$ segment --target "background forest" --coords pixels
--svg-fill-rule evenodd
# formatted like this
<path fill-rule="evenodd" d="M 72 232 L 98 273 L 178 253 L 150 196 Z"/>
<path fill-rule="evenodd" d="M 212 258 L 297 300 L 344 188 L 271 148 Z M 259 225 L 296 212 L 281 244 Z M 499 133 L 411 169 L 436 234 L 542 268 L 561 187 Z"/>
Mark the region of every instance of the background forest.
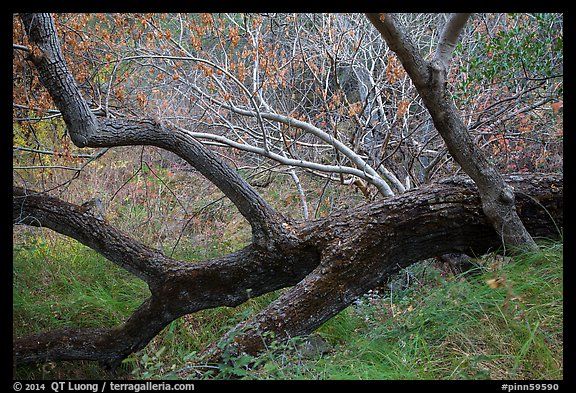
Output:
<path fill-rule="evenodd" d="M 63 53 L 81 91 L 93 111 L 109 118 L 150 118 L 180 130 L 208 146 L 254 186 L 273 207 L 296 220 L 312 220 L 380 198 L 401 194 L 462 171 L 448 152 L 407 73 L 363 14 L 165 14 L 54 14 Z M 278 297 L 282 290 L 252 299 L 237 308 L 217 307 L 176 319 L 143 350 L 128 357 L 113 378 L 385 379 L 563 379 L 562 243 L 543 241 L 540 251 L 508 258 L 495 253 L 477 257 L 468 272 L 456 271 L 440 260 L 426 260 L 406 268 L 393 279 L 365 295 L 320 328 L 312 341 L 300 337 L 271 347 L 258 358 L 234 358 L 208 371 L 186 366 L 210 342 Z M 78 205 L 98 198 L 103 219 L 134 238 L 180 260 L 198 261 L 230 253 L 251 243 L 250 226 L 224 194 L 178 156 L 153 146 L 78 149 L 68 136 L 62 119 L 19 45 L 28 42 L 19 18 L 13 18 L 13 183 L 46 192 Z M 561 14 L 474 14 L 455 49 L 447 82 L 454 101 L 474 141 L 502 173 L 563 173 L 563 20 Z M 13 226 L 13 331 L 18 336 L 57 327 L 80 326 L 114 326 L 126 319 L 148 294 L 146 284 L 79 243 L 42 227 Z M 20 367 L 14 371 L 17 378 L 110 378 L 89 361 L 79 366 L 64 362 Z M 423 55 L 431 57 L 446 18 L 445 14 L 400 14 Z M 285 125 L 285 118 L 301 121 L 301 127 Z"/>

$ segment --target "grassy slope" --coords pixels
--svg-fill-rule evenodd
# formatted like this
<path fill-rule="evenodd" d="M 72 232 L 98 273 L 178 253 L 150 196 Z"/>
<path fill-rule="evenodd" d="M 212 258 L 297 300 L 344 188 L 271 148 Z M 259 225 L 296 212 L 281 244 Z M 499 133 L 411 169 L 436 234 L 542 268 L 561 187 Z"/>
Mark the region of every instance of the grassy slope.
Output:
<path fill-rule="evenodd" d="M 544 245 L 541 253 L 521 256 L 512 263 L 504 263 L 493 256 L 479 260 L 477 274 L 465 279 L 451 275 L 429 261 L 414 265 L 402 273 L 404 281 L 411 282 L 407 287 L 397 286 L 379 296 L 365 297 L 319 328 L 319 334 L 333 346 L 333 352 L 320 356 L 304 356 L 297 338 L 287 344 L 278 344 L 257 359 L 232 359 L 220 377 L 231 376 L 258 379 L 369 379 L 562 378 L 563 337 L 562 244 Z M 106 218 L 120 229 L 155 247 L 160 247 L 170 254 L 175 246 L 175 257 L 193 261 L 228 253 L 243 246 L 251 239 L 247 224 L 217 190 L 194 173 L 173 171 L 160 167 L 137 169 L 141 150 L 118 150 L 108 154 L 116 169 L 111 171 L 104 165 L 91 167 L 82 172 L 81 187 L 68 189 L 67 197 L 77 204 L 99 194 L 107 202 L 115 196 Z M 53 328 L 80 326 L 113 326 L 123 322 L 149 293 L 145 284 L 86 247 L 47 230 L 28 227 L 15 227 L 13 237 L 13 329 L 17 336 Z M 67 362 L 17 368 L 17 378 L 77 379 L 173 377 L 209 343 L 216 341 L 230 328 L 265 307 L 279 293 L 272 293 L 249 301 L 240 307 L 206 310 L 175 320 L 143 350 L 130 356 L 116 374 L 108 374 L 91 362 Z M 315 180 L 302 177 L 312 216 L 325 216 L 333 209 L 362 203 L 362 197 L 342 187 L 324 187 Z M 277 176 L 270 186 L 259 190 L 274 207 L 298 218 L 300 213 L 298 196 L 289 177 Z M 492 288 L 485 282 L 500 277 L 499 288 Z M 191 377 L 213 378 L 208 374 L 189 373 Z M 253 360 L 259 367 L 247 368 L 246 360 Z M 183 231 L 181 243 L 174 239 Z M 149 162 L 156 156 L 152 150 Z"/>
<path fill-rule="evenodd" d="M 410 285 L 363 298 L 318 329 L 320 335 L 333 346 L 333 352 L 319 356 L 304 356 L 297 339 L 287 344 L 278 344 L 256 360 L 258 367 L 248 369 L 246 359 L 232 360 L 220 377 L 238 376 L 253 379 L 562 379 L 563 335 L 562 244 L 545 244 L 539 253 L 522 255 L 510 261 L 492 255 L 479 259 L 475 274 L 464 277 L 448 274 L 431 262 L 420 263 L 401 273 Z M 70 326 L 112 326 L 122 322 L 148 294 L 144 284 L 83 246 L 39 230 L 20 232 L 14 249 L 13 288 L 14 331 L 18 335 L 51 328 Z M 206 310 L 173 322 L 142 351 L 129 357 L 118 374 L 110 376 L 90 362 L 51 364 L 18 368 L 18 378 L 171 378 L 208 343 L 217 340 L 223 332 L 241 320 L 260 310 L 278 294 L 270 294 L 253 300 L 235 309 L 225 308 Z M 210 374 L 190 374 L 195 377 L 212 378 Z"/>
<path fill-rule="evenodd" d="M 327 361 L 325 374 L 321 378 L 413 379 L 562 379 L 563 335 L 562 325 L 563 313 L 562 249 L 560 243 L 543 247 L 540 253 L 522 255 L 507 263 L 491 257 L 479 259 L 478 275 L 467 278 L 459 277 L 443 277 L 431 270 L 428 284 L 418 286 L 389 299 L 379 299 L 348 310 L 323 328 L 329 333 L 343 319 L 348 327 L 341 330 L 351 332 L 352 326 L 357 326 L 335 361 Z"/>

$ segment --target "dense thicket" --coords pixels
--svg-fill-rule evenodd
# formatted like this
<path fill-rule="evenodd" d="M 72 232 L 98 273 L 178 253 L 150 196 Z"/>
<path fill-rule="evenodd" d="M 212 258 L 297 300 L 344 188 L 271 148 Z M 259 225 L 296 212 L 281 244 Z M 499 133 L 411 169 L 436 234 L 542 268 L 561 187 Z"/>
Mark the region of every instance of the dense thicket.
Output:
<path fill-rule="evenodd" d="M 534 236 L 556 236 L 562 221 L 562 20 L 560 15 L 476 15 L 470 24 L 456 16 L 405 15 L 203 14 L 197 15 L 65 14 L 21 14 L 14 19 L 14 223 L 46 227 L 82 242 L 148 283 L 152 296 L 122 325 L 112 329 L 64 329 L 15 340 L 15 360 L 22 362 L 89 358 L 112 366 L 142 347 L 173 319 L 205 308 L 239 304 L 253 296 L 286 287 L 292 287 L 264 311 L 229 332 L 239 353 L 261 350 L 263 332 L 274 331 L 279 338 L 309 333 L 404 265 L 448 252 L 483 252 L 492 247 L 526 244 Z M 194 264 L 185 263 L 116 229 L 106 213 L 80 206 L 77 197 L 98 196 L 108 211 L 120 211 L 134 195 L 117 196 L 134 177 L 132 173 L 117 189 L 103 190 L 75 179 L 100 162 L 109 148 L 153 145 L 172 169 L 188 165 L 209 180 L 233 203 L 251 228 L 251 244 L 233 253 Z M 319 207 L 328 185 L 355 188 L 370 203 L 346 210 L 331 212 L 321 220 L 309 220 L 320 210 L 310 207 L 311 192 L 302 186 L 304 178 L 308 184 L 325 183 L 317 196 Z M 249 182 L 272 172 L 291 176 L 300 211 L 279 212 Z M 191 215 L 164 177 L 154 172 L 154 177 L 182 209 L 183 218 Z M 506 226 L 518 218 L 530 233 L 517 242 Z M 472 177 L 438 182 L 439 178 L 454 174 L 460 167 Z M 118 173 L 126 161 L 109 162 L 108 176 Z M 217 359 L 219 347 L 206 351 Z M 500 173 L 515 170 L 518 174 L 501 177 Z M 405 34 L 407 24 L 419 30 Z M 171 237 L 178 245 L 181 235 Z M 546 55 L 546 61 L 531 61 Z"/>

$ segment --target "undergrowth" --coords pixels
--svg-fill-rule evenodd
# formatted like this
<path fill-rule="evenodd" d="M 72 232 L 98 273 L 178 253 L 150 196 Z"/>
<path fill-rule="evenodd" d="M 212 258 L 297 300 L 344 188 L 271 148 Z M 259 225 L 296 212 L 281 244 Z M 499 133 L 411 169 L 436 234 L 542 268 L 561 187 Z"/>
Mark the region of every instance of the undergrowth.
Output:
<path fill-rule="evenodd" d="M 415 266 L 426 279 L 425 283 L 417 281 L 411 286 L 396 293 L 387 292 L 383 297 L 363 298 L 320 329 L 342 346 L 333 358 L 320 360 L 324 371 L 319 378 L 387 379 L 563 379 L 563 317 L 562 244 L 544 244 L 539 252 L 524 253 L 511 260 L 503 259 L 494 254 L 477 259 L 477 269 L 462 275 L 445 275 L 426 264 Z M 345 325 L 355 325 L 354 333 L 347 336 L 344 342 L 340 341 L 341 333 L 333 333 L 340 319 L 348 320 Z"/>
<path fill-rule="evenodd" d="M 306 338 L 296 337 L 286 342 L 275 341 L 258 357 L 229 358 L 223 363 L 204 370 L 196 370 L 190 365 L 198 362 L 198 355 L 209 343 L 216 342 L 233 326 L 260 311 L 280 294 L 282 290 L 252 299 L 237 308 L 223 307 L 201 311 L 173 321 L 142 350 L 129 356 L 115 373 L 104 371 L 92 362 L 64 362 L 18 367 L 14 373 L 17 378 L 69 379 L 115 379 L 182 378 L 227 379 L 559 379 L 563 379 L 563 243 L 542 243 L 539 252 L 522 253 L 511 259 L 492 254 L 475 259 L 475 269 L 459 275 L 451 274 L 433 261 L 425 261 L 408 267 L 397 276 L 405 279 L 402 285 L 392 285 L 364 296 L 319 328 L 316 333 L 331 349 L 311 355 L 303 350 Z M 34 228 L 18 232 L 13 251 L 13 329 L 16 336 L 62 327 L 106 327 L 122 323 L 150 293 L 144 283 L 77 242 Z M 208 251 L 182 250 L 179 256 L 193 261 L 238 245 L 217 246 L 218 239 L 207 239 Z"/>
<path fill-rule="evenodd" d="M 222 364 L 196 369 L 201 351 L 215 341 L 226 349 L 226 342 L 219 340 L 234 326 L 259 312 L 285 290 L 278 291 L 255 298 L 236 308 L 221 307 L 205 310 L 174 320 L 142 350 L 129 356 L 115 372 L 106 371 L 93 362 L 59 362 L 16 367 L 14 377 L 24 379 L 146 379 L 150 378 L 249 379 L 563 379 L 563 294 L 562 243 L 543 243 L 539 252 L 525 253 L 510 259 L 493 254 L 477 258 L 475 269 L 462 275 L 454 275 L 433 261 L 422 261 L 403 270 L 384 289 L 365 295 L 319 328 L 315 334 L 331 349 L 317 353 L 305 350 L 308 337 L 295 337 L 288 341 L 274 341 L 257 357 L 230 355 Z M 78 204 L 98 195 L 108 205 L 106 218 L 113 226 L 176 258 L 192 262 L 230 253 L 248 244 L 251 236 L 248 224 L 214 186 L 200 181 L 198 173 L 173 169 L 171 161 L 155 150 L 120 149 L 108 153 L 116 168 L 112 172 L 99 162 L 83 171 L 78 182 L 60 196 Z M 15 226 L 13 233 L 13 334 L 17 337 L 52 329 L 70 327 L 111 327 L 122 323 L 150 294 L 145 283 L 78 242 L 45 229 Z M 310 217 L 322 217 L 339 208 L 352 207 L 362 202 L 361 196 L 332 185 L 325 187 L 304 176 L 300 178 L 308 192 Z M 289 176 L 277 176 L 264 183 L 254 177 L 254 183 L 269 185 L 259 189 L 270 203 L 282 212 L 297 218 L 302 214 L 298 196 Z"/>

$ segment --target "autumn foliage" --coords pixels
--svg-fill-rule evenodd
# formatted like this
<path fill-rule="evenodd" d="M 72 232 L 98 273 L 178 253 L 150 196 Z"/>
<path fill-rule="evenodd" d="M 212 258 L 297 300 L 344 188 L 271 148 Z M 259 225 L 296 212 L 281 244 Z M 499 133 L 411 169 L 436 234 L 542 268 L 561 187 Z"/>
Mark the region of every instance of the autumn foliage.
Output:
<path fill-rule="evenodd" d="M 401 183 L 414 186 L 451 172 L 455 167 L 431 128 L 422 104 L 395 54 L 382 45 L 361 15 L 249 14 L 54 14 L 63 50 L 74 76 L 91 107 L 113 116 L 150 117 L 206 134 L 203 140 L 214 146 L 230 146 L 229 140 L 246 149 L 253 146 L 271 149 L 294 159 L 336 165 L 350 165 L 342 155 L 306 132 L 259 119 L 257 115 L 243 116 L 230 109 L 257 107 L 311 123 L 366 157 L 372 166 L 387 172 Z M 474 18 L 458 48 L 449 81 L 455 98 L 480 146 L 491 155 L 503 171 L 538 171 L 559 170 L 562 165 L 562 18 L 551 14 L 480 14 Z M 26 60 L 27 52 L 14 49 L 14 147 L 38 147 L 54 153 L 52 159 L 71 159 L 72 147 L 53 110 L 54 106 Z M 423 29 L 419 44 L 425 53 L 434 41 L 434 18 L 426 15 L 406 16 L 406 22 Z M 25 47 L 28 43 L 19 19 L 14 17 L 13 41 Z M 244 152 L 241 159 L 258 171 L 262 164 L 260 159 Z M 220 152 L 237 161 L 238 155 L 228 148 Z M 17 158 L 15 163 L 30 159 L 29 155 Z M 439 161 L 433 167 L 425 168 L 433 160 Z M 308 174 L 327 176 L 309 169 Z M 328 176 L 342 182 L 342 177 Z"/>
<path fill-rule="evenodd" d="M 39 225 L 29 218 L 37 213 L 45 227 L 62 230 L 148 282 L 152 295 L 119 330 L 77 331 L 69 348 L 59 342 L 61 332 L 20 342 L 20 356 L 29 362 L 50 357 L 33 347 L 43 341 L 65 360 L 71 347 L 83 351 L 97 341 L 106 343 L 84 357 L 115 365 L 136 348 L 142 347 L 173 319 L 210 307 L 238 305 L 250 299 L 252 289 L 257 295 L 293 286 L 265 311 L 248 321 L 267 330 L 284 325 L 286 335 L 308 333 L 399 268 L 399 259 L 407 265 L 430 255 L 429 234 L 437 236 L 432 245 L 442 252 L 474 245 L 481 251 L 499 242 L 480 212 L 478 199 L 469 181 L 440 182 L 438 196 L 432 184 L 462 171 L 437 131 L 443 128 L 405 70 L 412 70 L 362 14 L 53 14 L 63 56 L 89 110 L 83 112 L 106 137 L 95 137 L 81 150 L 74 145 L 60 113 L 35 67 L 43 55 L 29 39 L 17 14 L 13 19 L 13 160 L 16 224 Z M 476 14 L 463 33 L 439 91 L 441 100 L 456 105 L 465 126 L 459 128 L 500 172 L 563 172 L 563 20 L 559 14 Z M 217 257 L 193 264 L 172 257 L 183 235 L 193 244 L 205 227 L 217 232 L 225 220 L 248 220 L 252 231 Z M 398 23 L 410 27 L 416 47 L 427 62 L 434 54 L 439 30 L 448 20 L 444 14 L 400 14 Z M 544 191 L 522 176 L 506 178 L 547 199 L 551 210 L 561 218 L 561 174 L 540 178 Z M 105 197 L 109 211 L 105 219 L 95 219 L 80 204 L 93 196 Z M 550 219 L 523 198 L 530 225 L 540 230 Z M 224 193 L 243 217 L 219 217 L 209 206 L 225 201 Z M 258 350 L 263 341 L 254 331 L 236 341 L 246 349 Z M 418 232 L 419 246 L 406 251 L 401 234 Z M 358 217 L 344 208 L 368 201 Z M 278 211 L 257 191 L 267 187 Z M 437 209 L 447 209 L 442 215 L 428 205 L 430 198 L 439 198 Z M 445 219 L 453 214 L 470 221 L 470 225 Z M 369 220 L 373 211 L 380 211 L 379 222 Z M 26 190 L 48 191 L 32 198 Z M 144 325 L 148 328 L 142 338 L 134 336 Z M 328 216 L 338 209 L 332 220 L 310 220 Z M 395 251 L 383 258 L 381 248 Z M 557 189 L 548 195 L 548 183 Z"/>

